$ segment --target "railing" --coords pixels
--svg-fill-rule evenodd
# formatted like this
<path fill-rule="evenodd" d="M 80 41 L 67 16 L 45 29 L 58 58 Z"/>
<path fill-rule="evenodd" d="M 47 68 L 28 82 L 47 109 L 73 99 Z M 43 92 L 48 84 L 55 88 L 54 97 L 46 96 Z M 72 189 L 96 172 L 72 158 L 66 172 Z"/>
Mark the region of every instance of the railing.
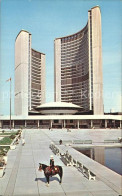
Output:
<path fill-rule="evenodd" d="M 53 142 L 52 144 L 51 142 L 50 147 L 54 154 L 59 156 L 60 154 L 60 157 L 63 163 L 67 166 L 74 166 L 81 172 L 82 172 L 83 175 L 89 179 L 87 180 L 91 180 L 91 179 L 95 180 L 96 176 L 91 170 L 90 172 L 90 169 L 85 166 L 80 162 L 75 159 L 70 155 L 68 151 L 64 152 L 63 148 L 62 150 L 59 146 L 57 147 Z"/>
<path fill-rule="evenodd" d="M 66 145 L 79 144 L 92 144 L 92 140 L 63 140 L 62 143 L 62 145 Z M 52 141 L 57 145 L 59 145 L 59 142 L 57 141 Z"/>
<path fill-rule="evenodd" d="M 104 140 L 104 143 L 118 143 L 122 142 L 118 139 L 114 140 Z"/>

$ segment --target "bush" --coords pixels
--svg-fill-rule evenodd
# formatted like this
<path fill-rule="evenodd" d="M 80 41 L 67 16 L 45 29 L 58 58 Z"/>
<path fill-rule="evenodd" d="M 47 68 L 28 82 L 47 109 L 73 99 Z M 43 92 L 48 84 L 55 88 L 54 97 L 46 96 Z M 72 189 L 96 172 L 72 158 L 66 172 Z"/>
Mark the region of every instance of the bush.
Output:
<path fill-rule="evenodd" d="M 0 162 L 0 167 L 3 167 L 4 165 L 4 163 L 2 162 Z"/>
<path fill-rule="evenodd" d="M 9 146 L 0 146 L 0 153 L 2 151 L 6 153 L 7 155 L 7 153 L 10 148 Z"/>
<path fill-rule="evenodd" d="M 17 135 L 21 133 L 21 130 L 18 130 L 16 134 Z"/>
<path fill-rule="evenodd" d="M 5 133 L 5 130 L 2 130 L 2 133 Z"/>
<path fill-rule="evenodd" d="M 14 139 L 16 136 L 12 134 L 12 135 L 9 136 L 10 139 Z"/>
<path fill-rule="evenodd" d="M 6 156 L 6 152 L 3 150 L 0 151 L 0 156 Z"/>

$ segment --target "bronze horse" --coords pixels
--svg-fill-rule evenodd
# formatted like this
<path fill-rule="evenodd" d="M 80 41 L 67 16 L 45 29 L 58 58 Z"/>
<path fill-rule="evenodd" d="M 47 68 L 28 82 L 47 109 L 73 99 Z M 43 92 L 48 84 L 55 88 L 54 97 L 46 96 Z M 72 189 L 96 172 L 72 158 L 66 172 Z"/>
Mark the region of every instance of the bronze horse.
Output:
<path fill-rule="evenodd" d="M 51 176 L 58 174 L 60 176 L 60 180 L 59 183 L 61 184 L 62 181 L 63 171 L 62 167 L 57 165 L 58 166 L 54 166 L 54 168 L 51 168 L 51 167 L 44 164 L 39 163 L 39 171 L 43 170 L 44 171 L 44 175 L 45 175 L 47 181 L 47 185 L 49 185 L 49 177 L 53 177 Z"/>

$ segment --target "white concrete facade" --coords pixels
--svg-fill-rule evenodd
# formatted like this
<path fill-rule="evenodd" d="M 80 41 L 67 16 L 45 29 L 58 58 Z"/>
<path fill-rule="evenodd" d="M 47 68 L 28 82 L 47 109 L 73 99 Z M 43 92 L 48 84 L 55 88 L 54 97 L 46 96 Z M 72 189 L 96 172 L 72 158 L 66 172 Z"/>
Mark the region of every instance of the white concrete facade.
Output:
<path fill-rule="evenodd" d="M 93 67 L 93 107 L 94 113 L 95 115 L 99 115 L 104 113 L 103 108 L 103 80 L 102 63 L 102 46 L 101 23 L 101 14 L 99 6 L 95 7 L 91 10 L 92 24 L 92 49 Z"/>
<path fill-rule="evenodd" d="M 31 35 L 30 33 L 25 31 L 21 31 L 18 35 L 15 42 L 15 115 L 27 115 L 28 113 L 28 79 L 29 81 L 28 74 L 28 68 L 30 63 L 30 57 L 31 39 Z M 29 44 L 30 41 L 30 46 Z"/>
<path fill-rule="evenodd" d="M 15 41 L 15 115 L 18 115 L 27 116 L 29 111 L 32 109 L 32 104 L 33 98 L 34 96 L 37 97 L 38 93 L 39 95 L 38 99 L 41 101 L 39 103 L 39 100 L 36 106 L 37 106 L 43 103 L 45 103 L 45 54 L 35 51 L 36 54 L 37 52 L 40 56 L 41 60 L 36 59 L 37 62 L 39 61 L 40 63 L 41 64 L 33 62 L 34 60 L 32 56 L 31 39 L 31 34 L 28 32 L 24 30 L 21 30 L 17 36 L 16 40 Z M 34 75 L 31 75 L 35 73 L 35 78 L 36 76 L 35 85 L 32 86 L 32 78 L 34 81 Z M 41 71 L 41 73 L 39 75 L 39 80 L 37 80 L 38 74 L 38 69 L 42 70 Z M 32 98 L 32 87 L 34 91 L 35 89 L 35 93 L 36 93 Z M 44 93 L 39 93 L 37 92 L 38 90 L 38 88 L 40 88 L 40 92 L 42 91 Z M 33 69 L 33 64 L 36 67 L 34 68 Z M 38 87 L 37 89 L 35 88 Z M 35 68 L 35 72 L 34 70 Z"/>
<path fill-rule="evenodd" d="M 54 54 L 54 101 L 57 102 L 61 102 L 61 41 L 62 40 L 58 39 L 56 41 L 55 39 L 55 44 L 54 51 L 55 49 Z"/>

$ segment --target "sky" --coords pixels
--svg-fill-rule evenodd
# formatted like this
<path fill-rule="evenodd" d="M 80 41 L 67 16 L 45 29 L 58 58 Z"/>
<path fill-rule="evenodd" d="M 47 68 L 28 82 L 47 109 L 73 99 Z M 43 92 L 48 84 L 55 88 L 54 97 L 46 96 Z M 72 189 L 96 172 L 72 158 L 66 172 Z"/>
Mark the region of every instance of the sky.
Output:
<path fill-rule="evenodd" d="M 12 114 L 14 114 L 14 49 L 15 39 L 20 30 L 23 29 L 29 31 L 32 35 L 32 48 L 36 50 L 46 54 L 46 102 L 50 102 L 54 101 L 54 39 L 60 37 L 69 35 L 77 32 L 81 30 L 86 24 L 88 20 L 88 10 L 97 5 L 99 5 L 101 10 L 102 24 L 102 45 L 103 67 L 103 85 L 104 107 L 104 112 L 117 111 L 121 111 L 121 51 L 121 31 L 122 24 L 121 26 L 122 0 L 54 0 L 0 0 L 0 68 L 0 115 L 5 115 L 9 114 L 9 103 L 10 83 L 5 81 L 11 77 L 12 79 Z"/>

